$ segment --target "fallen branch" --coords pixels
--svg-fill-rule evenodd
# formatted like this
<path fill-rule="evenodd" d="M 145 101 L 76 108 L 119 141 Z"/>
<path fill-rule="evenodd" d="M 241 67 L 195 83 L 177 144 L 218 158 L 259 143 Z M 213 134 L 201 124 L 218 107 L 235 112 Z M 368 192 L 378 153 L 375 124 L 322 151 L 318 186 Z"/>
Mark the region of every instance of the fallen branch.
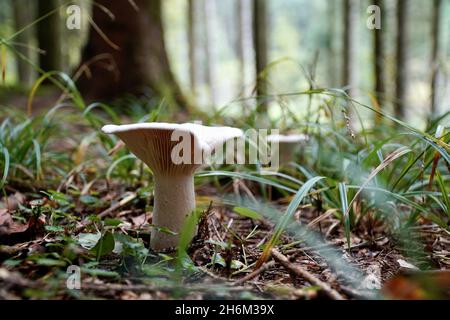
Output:
<path fill-rule="evenodd" d="M 243 277 L 239 279 L 234 282 L 234 285 L 240 285 L 256 277 L 271 267 L 275 265 L 275 261 L 272 260 L 272 261 L 265 263 L 259 268 L 255 270 Z"/>
<path fill-rule="evenodd" d="M 335 290 L 331 288 L 328 284 L 320 280 L 311 273 L 306 270 L 302 269 L 299 265 L 295 265 L 290 262 L 288 258 L 275 249 L 271 249 L 271 253 L 274 259 L 282 265 L 288 270 L 296 275 L 301 277 L 308 281 L 310 284 L 318 286 L 331 298 L 335 300 L 346 300 L 343 296 Z"/>

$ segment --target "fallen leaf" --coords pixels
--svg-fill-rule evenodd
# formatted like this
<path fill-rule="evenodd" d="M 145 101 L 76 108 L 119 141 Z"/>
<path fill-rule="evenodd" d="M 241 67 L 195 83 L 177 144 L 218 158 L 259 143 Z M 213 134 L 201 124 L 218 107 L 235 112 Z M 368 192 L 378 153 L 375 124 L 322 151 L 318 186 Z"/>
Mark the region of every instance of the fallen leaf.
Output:
<path fill-rule="evenodd" d="M 12 218 L 8 210 L 6 209 L 0 209 L 0 242 L 9 245 L 21 242 L 29 241 L 30 239 L 34 239 L 44 233 L 45 218 L 44 216 L 38 217 L 32 216 L 26 224 L 16 223 Z"/>
<path fill-rule="evenodd" d="M 10 195 L 6 198 L 3 198 L 0 202 L 0 208 L 2 208 L 10 210 L 10 211 L 15 210 L 19 207 L 20 204 L 24 204 L 26 199 L 24 195 L 19 192 L 14 193 L 16 194 Z"/>
<path fill-rule="evenodd" d="M 435 299 L 450 299 L 450 271 L 438 270 L 435 271 L 410 271 L 410 274 L 399 275 L 387 281 L 384 285 L 382 291 L 387 298 L 394 299 L 412 300 Z"/>
<path fill-rule="evenodd" d="M 80 233 L 78 236 L 78 241 L 79 245 L 88 250 L 92 249 L 97 243 L 100 239 L 101 237 L 101 233 L 99 232 L 97 233 Z"/>
<path fill-rule="evenodd" d="M 8 209 L 0 209 L 0 237 L 16 233 L 20 233 L 26 231 L 28 228 L 28 224 L 25 224 L 25 225 L 14 222 L 10 214 Z"/>
<path fill-rule="evenodd" d="M 131 217 L 131 219 L 133 223 L 134 226 L 139 227 L 143 226 L 143 225 L 148 223 L 148 220 L 147 222 L 149 215 L 146 213 L 144 213 L 140 215 L 135 217 Z"/>
<path fill-rule="evenodd" d="M 419 270 L 419 268 L 408 262 L 402 259 L 398 259 L 397 262 L 399 264 L 400 268 L 404 269 L 415 270 Z"/>
<path fill-rule="evenodd" d="M 5 224 L 12 219 L 8 212 L 8 209 L 4 208 L 0 209 L 0 227 Z"/>

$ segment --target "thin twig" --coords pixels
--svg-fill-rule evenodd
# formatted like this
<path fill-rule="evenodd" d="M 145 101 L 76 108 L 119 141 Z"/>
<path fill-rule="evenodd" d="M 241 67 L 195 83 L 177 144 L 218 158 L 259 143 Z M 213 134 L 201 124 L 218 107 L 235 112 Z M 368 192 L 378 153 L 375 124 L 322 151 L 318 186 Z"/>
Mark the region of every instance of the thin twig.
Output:
<path fill-rule="evenodd" d="M 131 194 L 127 196 L 117 203 L 109 208 L 105 210 L 99 214 L 98 215 L 99 218 L 102 218 L 117 210 L 118 209 L 136 198 L 137 196 L 137 194 L 135 193 L 131 193 Z"/>
<path fill-rule="evenodd" d="M 263 272 L 275 265 L 275 260 L 274 262 L 273 260 L 266 263 L 265 263 L 259 268 L 255 270 L 243 277 L 239 279 L 234 282 L 234 285 L 240 285 L 256 277 L 262 273 Z"/>
<path fill-rule="evenodd" d="M 311 273 L 306 270 L 302 269 L 299 265 L 295 265 L 290 262 L 288 258 L 275 249 L 272 249 L 271 252 L 273 258 L 287 269 L 292 272 L 298 276 L 302 277 L 310 283 L 318 286 L 331 298 L 335 300 L 346 300 L 343 296 L 335 290 L 331 288 L 328 284 L 320 280 Z"/>

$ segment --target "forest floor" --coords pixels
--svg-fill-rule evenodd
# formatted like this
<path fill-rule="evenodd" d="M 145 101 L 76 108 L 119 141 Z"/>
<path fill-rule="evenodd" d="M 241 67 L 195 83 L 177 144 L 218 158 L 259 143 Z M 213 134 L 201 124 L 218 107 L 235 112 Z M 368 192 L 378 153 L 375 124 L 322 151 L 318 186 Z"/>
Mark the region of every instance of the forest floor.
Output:
<path fill-rule="evenodd" d="M 307 205 L 299 208 L 296 214 L 296 222 L 313 228 L 329 243 L 339 249 L 343 259 L 357 266 L 366 277 L 359 288 L 347 283 L 338 270 L 333 270 L 313 248 L 284 235 L 271 258 L 255 271 L 252 267 L 262 254 L 261 243 L 265 242 L 273 231 L 273 223 L 264 219 L 252 219 L 241 216 L 228 207 L 220 204 L 220 198 L 216 203 L 217 191 L 212 185 L 203 185 L 198 191 L 198 201 L 212 201 L 200 222 L 199 231 L 188 252 L 193 264 L 192 271 L 176 280 L 171 279 L 175 270 L 169 265 L 166 273 L 143 272 L 137 267 L 139 251 L 149 247 L 149 235 L 152 212 L 145 212 L 145 204 L 130 205 L 136 194 L 133 190 L 126 190 L 119 184 L 109 185 L 104 181 L 96 181 L 93 185 L 84 186 L 84 193 L 96 194 L 95 200 L 83 194 L 76 198 L 68 192 L 66 200 L 61 192 L 52 200 L 45 198 L 36 204 L 34 187 L 30 185 L 28 192 L 11 187 L 7 188 L 12 194 L 0 203 L 0 261 L 4 262 L 0 270 L 0 297 L 10 299 L 25 297 L 61 299 L 76 298 L 157 299 L 184 298 L 188 299 L 249 298 L 293 299 L 336 298 L 348 299 L 375 298 L 380 288 L 386 296 L 396 298 L 424 298 L 426 290 L 418 282 L 408 280 L 408 276 L 418 269 L 396 248 L 396 239 L 389 234 L 382 223 L 368 217 L 359 230 L 352 233 L 350 250 L 347 249 L 346 239 L 339 220 L 329 214 L 313 210 Z M 81 290 L 67 290 L 64 269 L 69 265 L 67 257 L 81 266 L 92 252 L 81 246 L 72 247 L 68 238 L 80 240 L 90 232 L 95 232 L 98 227 L 85 220 L 88 214 L 96 214 L 102 218 L 108 218 L 116 236 L 121 234 L 142 242 L 135 242 L 136 250 L 124 258 L 111 250 L 103 255 L 93 269 L 82 271 Z M 435 270 L 450 270 L 449 251 L 450 235 L 431 223 L 425 220 L 418 230 Z M 75 204 L 56 225 L 49 227 L 52 215 L 48 212 L 57 210 L 70 198 Z M 448 295 L 449 273 L 443 272 L 429 273 L 430 280 L 434 278 Z M 150 252 L 147 261 L 170 261 L 177 253 L 159 254 Z M 41 213 L 26 220 L 26 206 Z M 287 199 L 279 199 L 279 206 L 283 207 Z M 12 217 L 22 217 L 22 222 L 13 221 Z M 107 203 L 116 203 L 111 208 Z M 77 179 L 75 174 L 71 179 Z"/>
<path fill-rule="evenodd" d="M 406 213 L 420 207 L 412 202 L 389 204 L 387 217 L 378 215 L 379 209 L 361 198 L 353 202 L 353 211 L 358 218 L 348 233 L 339 208 L 331 206 L 334 202 L 312 192 L 296 210 L 288 229 L 305 227 L 316 235 L 312 242 L 308 233 L 297 235 L 284 231 L 266 258 L 262 258 L 278 218 L 228 202 L 230 195 L 239 198 L 246 197 L 254 204 L 266 203 L 279 212 L 284 213 L 295 195 L 280 192 L 273 186 L 264 186 L 265 194 L 261 193 L 261 184 L 238 177 L 213 180 L 196 177 L 197 205 L 202 212 L 197 235 L 186 251 L 156 253 L 149 249 L 153 198 L 150 172 L 130 158 L 126 149 L 112 145 L 106 146 L 91 137 L 92 127 L 72 119 L 37 151 L 32 141 L 42 138 L 41 121 L 27 133 L 33 136 L 27 146 L 36 157 L 32 165 L 10 151 L 9 161 L 17 174 L 9 177 L 0 197 L 0 299 L 7 299 L 221 299 L 361 299 L 392 298 L 397 299 L 450 298 L 450 234 L 444 223 L 449 221 L 442 210 L 433 206 L 430 212 L 437 215 L 415 214 L 412 221 Z M 428 205 L 423 199 L 428 193 L 418 194 L 412 199 L 421 205 Z M 25 110 L 25 101 L 13 99 L 11 103 Z M 19 122 L 13 133 L 19 132 L 28 121 Z M 80 288 L 70 287 L 78 282 L 72 276 L 80 274 Z M 27 136 L 23 135 L 13 146 L 18 147 Z M 42 166 L 34 172 L 32 168 L 36 163 Z M 404 230 L 396 225 L 406 223 Z M 42 105 L 50 103 L 44 99 Z"/>

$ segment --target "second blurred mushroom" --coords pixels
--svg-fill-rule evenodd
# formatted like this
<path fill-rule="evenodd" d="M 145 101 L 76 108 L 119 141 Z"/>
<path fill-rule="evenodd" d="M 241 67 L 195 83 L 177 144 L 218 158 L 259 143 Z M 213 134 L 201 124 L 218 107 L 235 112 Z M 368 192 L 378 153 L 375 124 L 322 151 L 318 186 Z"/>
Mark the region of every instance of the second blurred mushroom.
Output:
<path fill-rule="evenodd" d="M 295 154 L 298 150 L 298 148 L 301 144 L 307 140 L 307 136 L 302 134 L 272 134 L 267 137 L 267 141 L 270 143 L 278 143 L 279 147 L 279 165 L 286 165 L 291 162 L 295 160 L 294 158 Z"/>

